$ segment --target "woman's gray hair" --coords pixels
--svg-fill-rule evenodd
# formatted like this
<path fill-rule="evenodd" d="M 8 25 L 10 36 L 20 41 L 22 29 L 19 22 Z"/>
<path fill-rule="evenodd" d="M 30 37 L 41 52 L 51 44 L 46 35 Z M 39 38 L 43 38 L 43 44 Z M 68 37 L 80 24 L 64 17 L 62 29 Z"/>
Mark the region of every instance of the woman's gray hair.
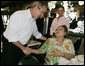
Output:
<path fill-rule="evenodd" d="M 26 9 L 31 8 L 35 7 L 33 6 L 39 6 L 37 7 L 42 8 L 44 6 L 48 7 L 48 3 L 45 1 L 35 1 L 33 2 L 29 5 L 26 7 Z"/>

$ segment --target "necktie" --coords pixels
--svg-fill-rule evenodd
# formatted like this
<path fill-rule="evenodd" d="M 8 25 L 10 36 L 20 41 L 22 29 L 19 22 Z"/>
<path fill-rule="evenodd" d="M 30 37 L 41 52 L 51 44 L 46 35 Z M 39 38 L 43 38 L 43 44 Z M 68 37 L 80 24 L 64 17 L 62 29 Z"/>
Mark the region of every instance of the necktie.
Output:
<path fill-rule="evenodd" d="M 43 30 L 43 35 L 47 34 L 46 33 L 46 18 L 44 23 Z"/>

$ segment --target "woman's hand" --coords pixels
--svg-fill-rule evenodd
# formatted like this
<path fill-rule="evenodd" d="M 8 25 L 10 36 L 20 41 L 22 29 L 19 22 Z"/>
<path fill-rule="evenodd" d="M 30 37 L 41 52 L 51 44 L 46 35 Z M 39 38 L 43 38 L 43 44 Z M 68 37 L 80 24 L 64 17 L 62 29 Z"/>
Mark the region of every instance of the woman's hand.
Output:
<path fill-rule="evenodd" d="M 54 56 L 63 57 L 64 55 L 64 53 L 63 53 L 59 50 L 58 49 L 54 52 Z"/>
<path fill-rule="evenodd" d="M 65 54 L 58 50 L 58 49 L 55 51 L 51 51 L 51 54 L 48 54 L 48 55 L 56 57 L 63 57 L 69 60 L 75 57 L 75 55 L 71 54 Z"/>
<path fill-rule="evenodd" d="M 34 49 L 36 50 L 34 50 L 33 48 L 32 53 L 39 54 L 41 54 L 41 51 L 39 50 Z"/>
<path fill-rule="evenodd" d="M 50 56 L 59 57 L 64 56 L 64 54 L 60 51 L 58 49 L 55 51 L 51 51 L 51 54 L 49 54 Z"/>

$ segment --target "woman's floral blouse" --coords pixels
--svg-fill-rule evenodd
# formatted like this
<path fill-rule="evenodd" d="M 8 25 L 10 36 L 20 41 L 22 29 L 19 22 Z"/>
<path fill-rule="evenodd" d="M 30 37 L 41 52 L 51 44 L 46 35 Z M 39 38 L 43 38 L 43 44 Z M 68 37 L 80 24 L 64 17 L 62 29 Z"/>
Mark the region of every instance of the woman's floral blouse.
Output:
<path fill-rule="evenodd" d="M 57 49 L 66 54 L 74 54 L 75 55 L 74 47 L 72 41 L 69 39 L 65 39 L 63 43 L 62 44 L 62 45 L 57 42 L 56 39 L 57 38 L 49 38 L 39 49 L 42 53 L 46 53 L 45 64 L 46 65 L 57 65 L 58 64 L 57 59 L 57 57 L 49 56 L 49 54 L 53 52 L 50 51 L 56 51 L 56 49 Z"/>

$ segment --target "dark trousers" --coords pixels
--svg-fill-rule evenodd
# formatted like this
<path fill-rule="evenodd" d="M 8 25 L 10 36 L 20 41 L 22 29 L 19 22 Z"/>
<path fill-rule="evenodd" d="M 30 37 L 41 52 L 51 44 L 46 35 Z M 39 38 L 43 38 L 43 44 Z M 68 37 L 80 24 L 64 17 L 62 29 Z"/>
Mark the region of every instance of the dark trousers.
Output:
<path fill-rule="evenodd" d="M 13 43 L 8 42 L 8 40 L 3 37 L 2 36 L 3 46 L 1 57 L 1 65 L 18 65 L 19 62 L 21 58 L 25 56 L 21 49 L 12 44 Z"/>

